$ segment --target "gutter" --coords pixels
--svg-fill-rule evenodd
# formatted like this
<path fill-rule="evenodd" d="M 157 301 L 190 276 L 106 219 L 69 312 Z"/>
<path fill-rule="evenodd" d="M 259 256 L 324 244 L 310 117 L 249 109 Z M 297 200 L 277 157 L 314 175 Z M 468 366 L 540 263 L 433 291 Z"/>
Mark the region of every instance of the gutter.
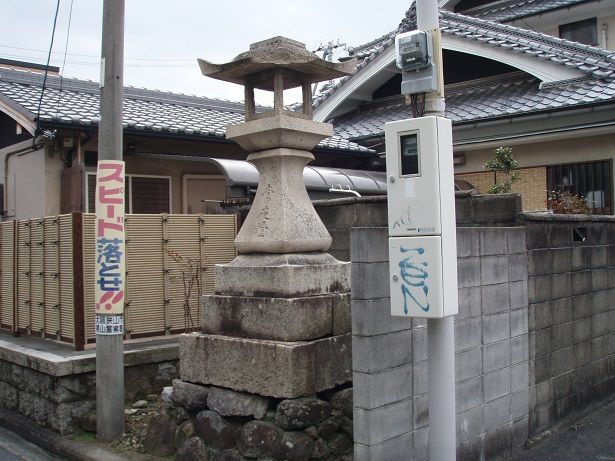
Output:
<path fill-rule="evenodd" d="M 518 133 L 516 134 L 506 134 L 481 138 L 476 138 L 464 141 L 454 142 L 455 147 L 471 146 L 477 144 L 485 144 L 483 143 L 528 138 L 538 138 L 556 134 L 569 133 L 573 133 L 579 131 L 591 130 L 605 128 L 615 127 L 615 120 L 606 122 L 572 127 L 555 128 L 544 130 Z M 480 146 L 486 148 L 489 146 Z"/>

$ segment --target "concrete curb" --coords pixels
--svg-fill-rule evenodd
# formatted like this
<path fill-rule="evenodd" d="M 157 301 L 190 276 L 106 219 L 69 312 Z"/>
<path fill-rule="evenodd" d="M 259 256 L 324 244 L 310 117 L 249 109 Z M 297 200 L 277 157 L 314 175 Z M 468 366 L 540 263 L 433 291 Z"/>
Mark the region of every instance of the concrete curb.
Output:
<path fill-rule="evenodd" d="M 127 461 L 129 458 L 124 457 L 99 446 L 82 442 L 76 441 L 67 436 L 61 436 L 47 429 L 41 427 L 32 421 L 20 415 L 2 408 L 0 408 L 0 426 L 10 430 L 29 441 L 49 451 L 70 461 Z"/>

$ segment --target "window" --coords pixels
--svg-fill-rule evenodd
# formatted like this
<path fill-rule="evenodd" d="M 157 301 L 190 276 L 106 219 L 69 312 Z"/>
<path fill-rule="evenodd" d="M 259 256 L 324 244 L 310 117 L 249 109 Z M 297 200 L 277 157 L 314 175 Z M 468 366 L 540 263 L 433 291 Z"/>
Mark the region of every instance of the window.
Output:
<path fill-rule="evenodd" d="M 559 34 L 560 38 L 584 44 L 598 46 L 597 21 L 596 17 L 584 20 L 565 24 L 559 26 Z"/>
<path fill-rule="evenodd" d="M 584 197 L 589 207 L 594 213 L 601 214 L 613 214 L 612 199 L 612 179 L 611 174 L 612 168 L 611 161 L 599 161 L 597 162 L 592 162 L 551 166 L 547 167 L 547 186 L 550 191 L 564 191 L 579 195 Z"/>
<path fill-rule="evenodd" d="M 156 176 L 132 175 L 126 175 L 126 187 L 125 191 L 126 213 L 141 213 L 146 214 L 171 213 L 171 207 L 170 203 L 171 197 L 171 181 L 170 177 Z M 86 198 L 87 208 L 86 212 L 95 212 L 95 200 L 96 174 L 93 172 L 87 172 L 87 196 Z"/>

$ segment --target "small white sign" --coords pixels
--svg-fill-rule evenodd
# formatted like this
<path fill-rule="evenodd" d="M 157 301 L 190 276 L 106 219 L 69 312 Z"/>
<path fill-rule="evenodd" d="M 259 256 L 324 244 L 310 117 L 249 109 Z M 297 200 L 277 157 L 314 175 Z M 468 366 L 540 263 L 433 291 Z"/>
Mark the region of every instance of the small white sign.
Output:
<path fill-rule="evenodd" d="M 116 314 L 110 315 L 96 314 L 96 320 L 95 327 L 97 335 L 123 335 L 124 331 L 124 316 Z"/>

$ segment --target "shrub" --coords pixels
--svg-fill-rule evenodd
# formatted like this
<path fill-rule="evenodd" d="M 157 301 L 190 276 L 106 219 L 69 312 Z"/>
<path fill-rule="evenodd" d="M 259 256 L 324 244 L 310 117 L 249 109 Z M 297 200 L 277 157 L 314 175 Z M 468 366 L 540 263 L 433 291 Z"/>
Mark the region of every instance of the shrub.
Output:
<path fill-rule="evenodd" d="M 495 184 L 488 190 L 488 194 L 508 193 L 512 192 L 512 184 L 520 179 L 519 173 L 515 171 L 518 167 L 518 162 L 514 157 L 512 153 L 512 148 L 508 147 L 500 147 L 495 150 L 494 158 L 484 163 L 483 168 L 494 173 L 494 180 Z M 506 181 L 499 183 L 497 181 L 497 173 L 501 173 L 509 177 Z"/>

